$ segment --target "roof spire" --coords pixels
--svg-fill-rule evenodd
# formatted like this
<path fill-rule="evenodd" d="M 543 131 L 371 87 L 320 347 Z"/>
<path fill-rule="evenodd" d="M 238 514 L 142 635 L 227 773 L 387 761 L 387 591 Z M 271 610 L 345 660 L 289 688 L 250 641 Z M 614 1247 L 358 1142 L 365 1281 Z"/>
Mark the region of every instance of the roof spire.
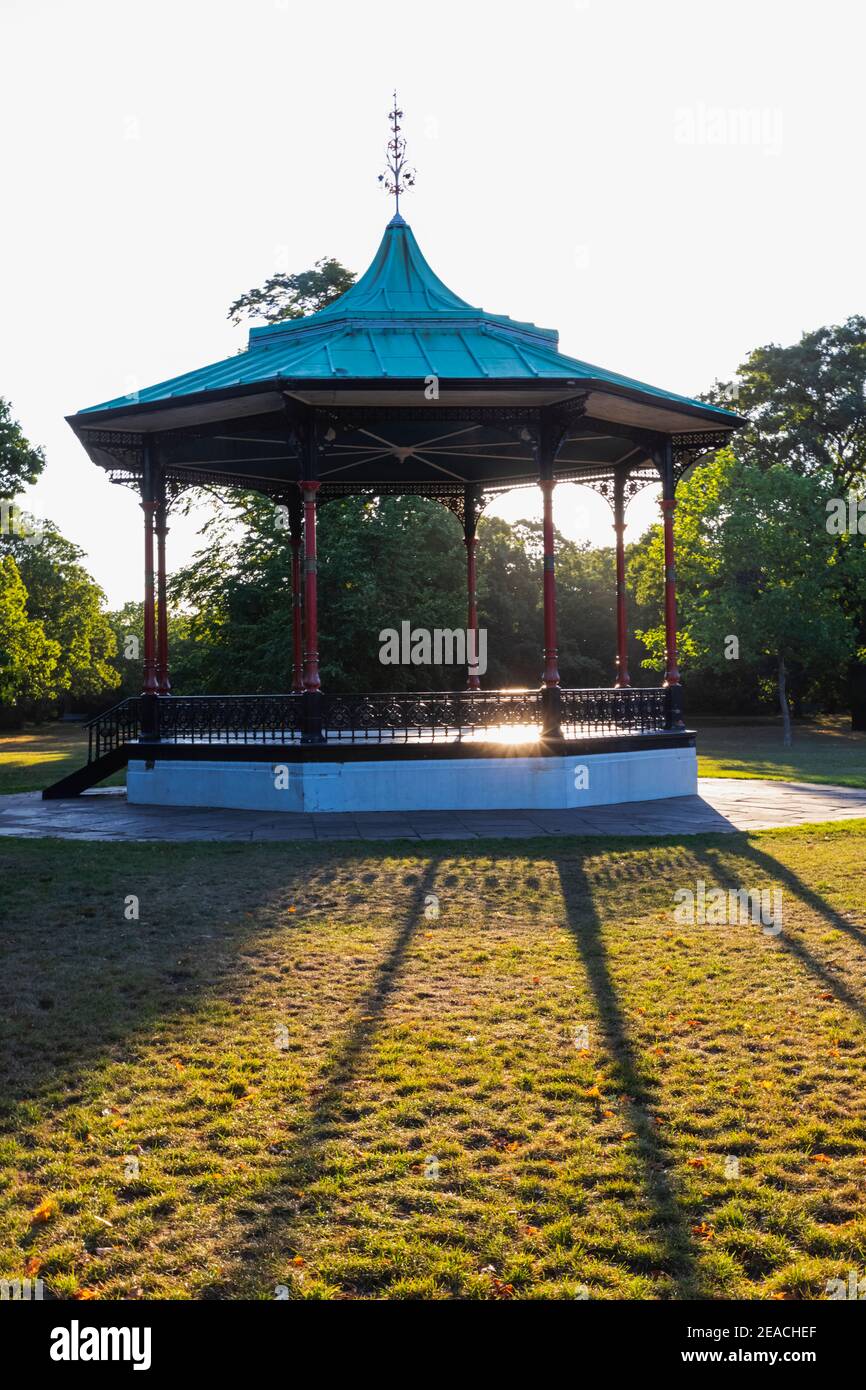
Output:
<path fill-rule="evenodd" d="M 402 221 L 399 208 L 399 196 L 413 186 L 415 181 L 415 170 L 406 163 L 406 142 L 401 133 L 400 121 L 404 113 L 398 106 L 396 89 L 393 95 L 393 107 L 388 117 L 391 128 L 391 137 L 387 146 L 387 155 L 388 163 L 386 171 L 378 176 L 386 191 L 395 197 L 395 222 Z"/>

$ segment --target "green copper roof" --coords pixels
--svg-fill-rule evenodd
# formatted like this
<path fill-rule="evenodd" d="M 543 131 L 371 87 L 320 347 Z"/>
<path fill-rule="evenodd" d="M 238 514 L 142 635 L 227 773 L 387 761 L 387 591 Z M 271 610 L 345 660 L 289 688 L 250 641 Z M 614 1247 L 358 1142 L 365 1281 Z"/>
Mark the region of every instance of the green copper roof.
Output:
<path fill-rule="evenodd" d="M 142 403 L 166 401 L 194 394 L 286 379 L 316 381 L 351 379 L 406 380 L 434 375 L 443 380 L 586 380 L 635 390 L 666 402 L 692 405 L 734 423 L 736 416 L 687 397 L 675 395 L 559 353 L 557 332 L 482 311 L 457 296 L 438 278 L 427 263 L 408 224 L 398 213 L 388 225 L 371 266 L 347 292 L 325 309 L 305 317 L 251 329 L 247 351 L 140 391 L 136 399 Z M 122 397 L 88 409 L 130 408 L 129 397 Z"/>

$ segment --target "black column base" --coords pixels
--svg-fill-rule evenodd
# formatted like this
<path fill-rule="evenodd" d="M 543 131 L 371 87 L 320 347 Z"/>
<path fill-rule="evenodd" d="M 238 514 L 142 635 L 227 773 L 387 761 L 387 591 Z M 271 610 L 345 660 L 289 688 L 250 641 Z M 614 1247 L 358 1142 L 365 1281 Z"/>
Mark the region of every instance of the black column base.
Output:
<path fill-rule="evenodd" d="M 665 685 L 666 710 L 665 729 L 677 731 L 685 728 L 683 716 L 683 692 L 681 684 Z"/>
<path fill-rule="evenodd" d="M 143 693 L 140 698 L 141 715 L 140 734 L 141 738 L 153 742 L 159 741 L 160 729 L 158 695 L 150 693 Z"/>
<path fill-rule="evenodd" d="M 323 700 L 321 691 L 303 691 L 302 700 L 302 744 L 320 744 L 326 742 L 323 732 Z"/>
<path fill-rule="evenodd" d="M 563 740 L 563 734 L 561 724 L 561 691 L 559 687 L 551 686 L 541 686 L 541 737 L 546 742 L 558 742 Z"/>

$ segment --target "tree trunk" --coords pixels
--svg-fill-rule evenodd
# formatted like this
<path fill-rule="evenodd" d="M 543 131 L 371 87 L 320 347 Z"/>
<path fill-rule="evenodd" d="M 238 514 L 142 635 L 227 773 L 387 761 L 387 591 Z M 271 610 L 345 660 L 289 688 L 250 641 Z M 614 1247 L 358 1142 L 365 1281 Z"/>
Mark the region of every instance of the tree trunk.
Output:
<path fill-rule="evenodd" d="M 792 733 L 791 718 L 787 695 L 787 681 L 785 661 L 783 656 L 779 653 L 778 662 L 778 688 L 780 708 L 782 716 L 783 734 L 783 744 L 786 748 L 792 746 Z"/>

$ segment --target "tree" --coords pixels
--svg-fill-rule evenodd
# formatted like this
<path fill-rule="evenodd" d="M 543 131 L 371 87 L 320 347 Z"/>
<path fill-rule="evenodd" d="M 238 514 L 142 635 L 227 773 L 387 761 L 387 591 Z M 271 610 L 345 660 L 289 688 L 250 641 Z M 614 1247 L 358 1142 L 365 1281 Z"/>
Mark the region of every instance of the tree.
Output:
<path fill-rule="evenodd" d="M 680 634 L 683 665 L 697 664 L 726 676 L 744 660 L 774 673 L 786 745 L 792 741 L 787 677 L 792 666 L 818 673 L 825 667 L 841 670 L 856 648 L 855 623 L 839 606 L 836 547 L 825 526 L 826 479 L 795 473 L 780 463 L 764 468 L 738 460 L 731 450 L 722 451 L 710 465 L 697 469 L 680 488 L 675 519 L 680 599 Z M 657 530 L 639 560 L 631 562 L 641 601 L 661 574 L 662 537 Z M 664 652 L 664 628 L 662 624 L 640 634 L 655 659 Z M 866 592 L 866 566 L 861 576 L 861 592 Z"/>
<path fill-rule="evenodd" d="M 0 553 L 12 558 L 26 594 L 26 610 L 29 619 L 38 624 L 58 650 L 51 666 L 50 678 L 42 682 L 40 699 L 59 699 L 77 702 L 92 700 L 118 685 L 118 676 L 111 662 L 115 652 L 114 636 L 103 610 L 104 595 L 81 564 L 83 552 L 60 534 L 51 522 L 40 522 L 35 536 L 0 536 Z"/>
<path fill-rule="evenodd" d="M 25 437 L 18 422 L 12 418 L 10 404 L 0 396 L 0 498 L 13 498 L 21 488 L 36 481 L 45 466 L 43 449 L 32 446 Z"/>
<path fill-rule="evenodd" d="M 396 669 L 380 661 L 380 632 L 408 623 L 428 630 L 465 628 L 467 613 L 465 549 L 459 523 L 441 504 L 419 497 L 376 497 L 371 495 L 327 502 L 318 516 L 318 572 L 320 663 L 325 688 L 336 691 L 461 688 L 466 671 L 447 667 L 409 665 Z M 233 498 L 204 528 L 205 547 L 172 580 L 172 599 L 190 613 L 182 655 L 171 654 L 174 690 L 251 693 L 288 689 L 292 670 L 291 555 L 285 519 L 275 505 L 255 493 Z M 488 633 L 486 686 L 537 685 L 542 665 L 542 552 L 540 524 L 523 521 L 512 527 L 497 519 L 483 518 L 479 526 L 478 573 L 479 623 Z M 561 671 L 567 684 L 592 684 L 608 680 L 614 664 L 613 553 L 573 544 L 557 536 Z"/>
<path fill-rule="evenodd" d="M 0 555 L 0 705 L 13 709 L 25 700 L 36 701 L 51 697 L 54 673 L 60 654 L 60 644 L 47 637 L 41 623 L 30 618 L 27 612 L 27 593 L 14 559 L 11 555 Z"/>
<path fill-rule="evenodd" d="M 778 463 L 805 475 L 823 474 L 841 494 L 866 483 L 866 317 L 856 314 L 840 325 L 827 326 L 803 334 L 799 343 L 786 347 L 772 344 L 754 349 L 738 370 L 738 383 L 717 383 L 706 398 L 734 408 L 748 417 L 748 425 L 733 438 L 734 454 L 766 469 Z"/>
<path fill-rule="evenodd" d="M 115 697 L 118 701 L 141 693 L 144 681 L 144 605 L 142 601 L 128 601 L 120 609 L 107 612 L 105 616 L 114 636 L 116 650 L 111 662 L 120 680 Z M 190 663 L 190 650 L 192 643 L 189 633 L 191 618 L 187 612 L 169 611 L 168 616 L 168 638 L 172 669 L 172 679 L 174 686 L 182 679 Z M 196 687 L 188 686 L 189 693 L 194 693 Z"/>
<path fill-rule="evenodd" d="M 252 289 L 234 301 L 227 312 L 229 320 L 237 325 L 244 318 L 261 318 L 271 323 L 302 317 L 322 309 L 337 299 L 354 283 L 356 276 L 333 258 L 322 258 L 312 269 L 294 274 L 274 274 L 259 288 Z"/>
<path fill-rule="evenodd" d="M 735 399 L 736 408 L 748 417 L 748 426 L 733 438 L 735 455 L 767 470 L 780 464 L 802 475 L 821 479 L 829 497 L 842 501 L 850 493 L 866 495 L 866 316 L 854 315 L 840 325 L 827 326 L 805 333 L 797 344 L 786 347 L 773 344 L 755 349 L 739 369 L 739 384 L 717 383 L 707 397 L 725 405 Z M 853 728 L 866 730 L 866 606 L 858 576 L 862 559 L 843 535 L 836 542 L 839 601 L 856 625 L 857 640 L 848 671 Z"/>

